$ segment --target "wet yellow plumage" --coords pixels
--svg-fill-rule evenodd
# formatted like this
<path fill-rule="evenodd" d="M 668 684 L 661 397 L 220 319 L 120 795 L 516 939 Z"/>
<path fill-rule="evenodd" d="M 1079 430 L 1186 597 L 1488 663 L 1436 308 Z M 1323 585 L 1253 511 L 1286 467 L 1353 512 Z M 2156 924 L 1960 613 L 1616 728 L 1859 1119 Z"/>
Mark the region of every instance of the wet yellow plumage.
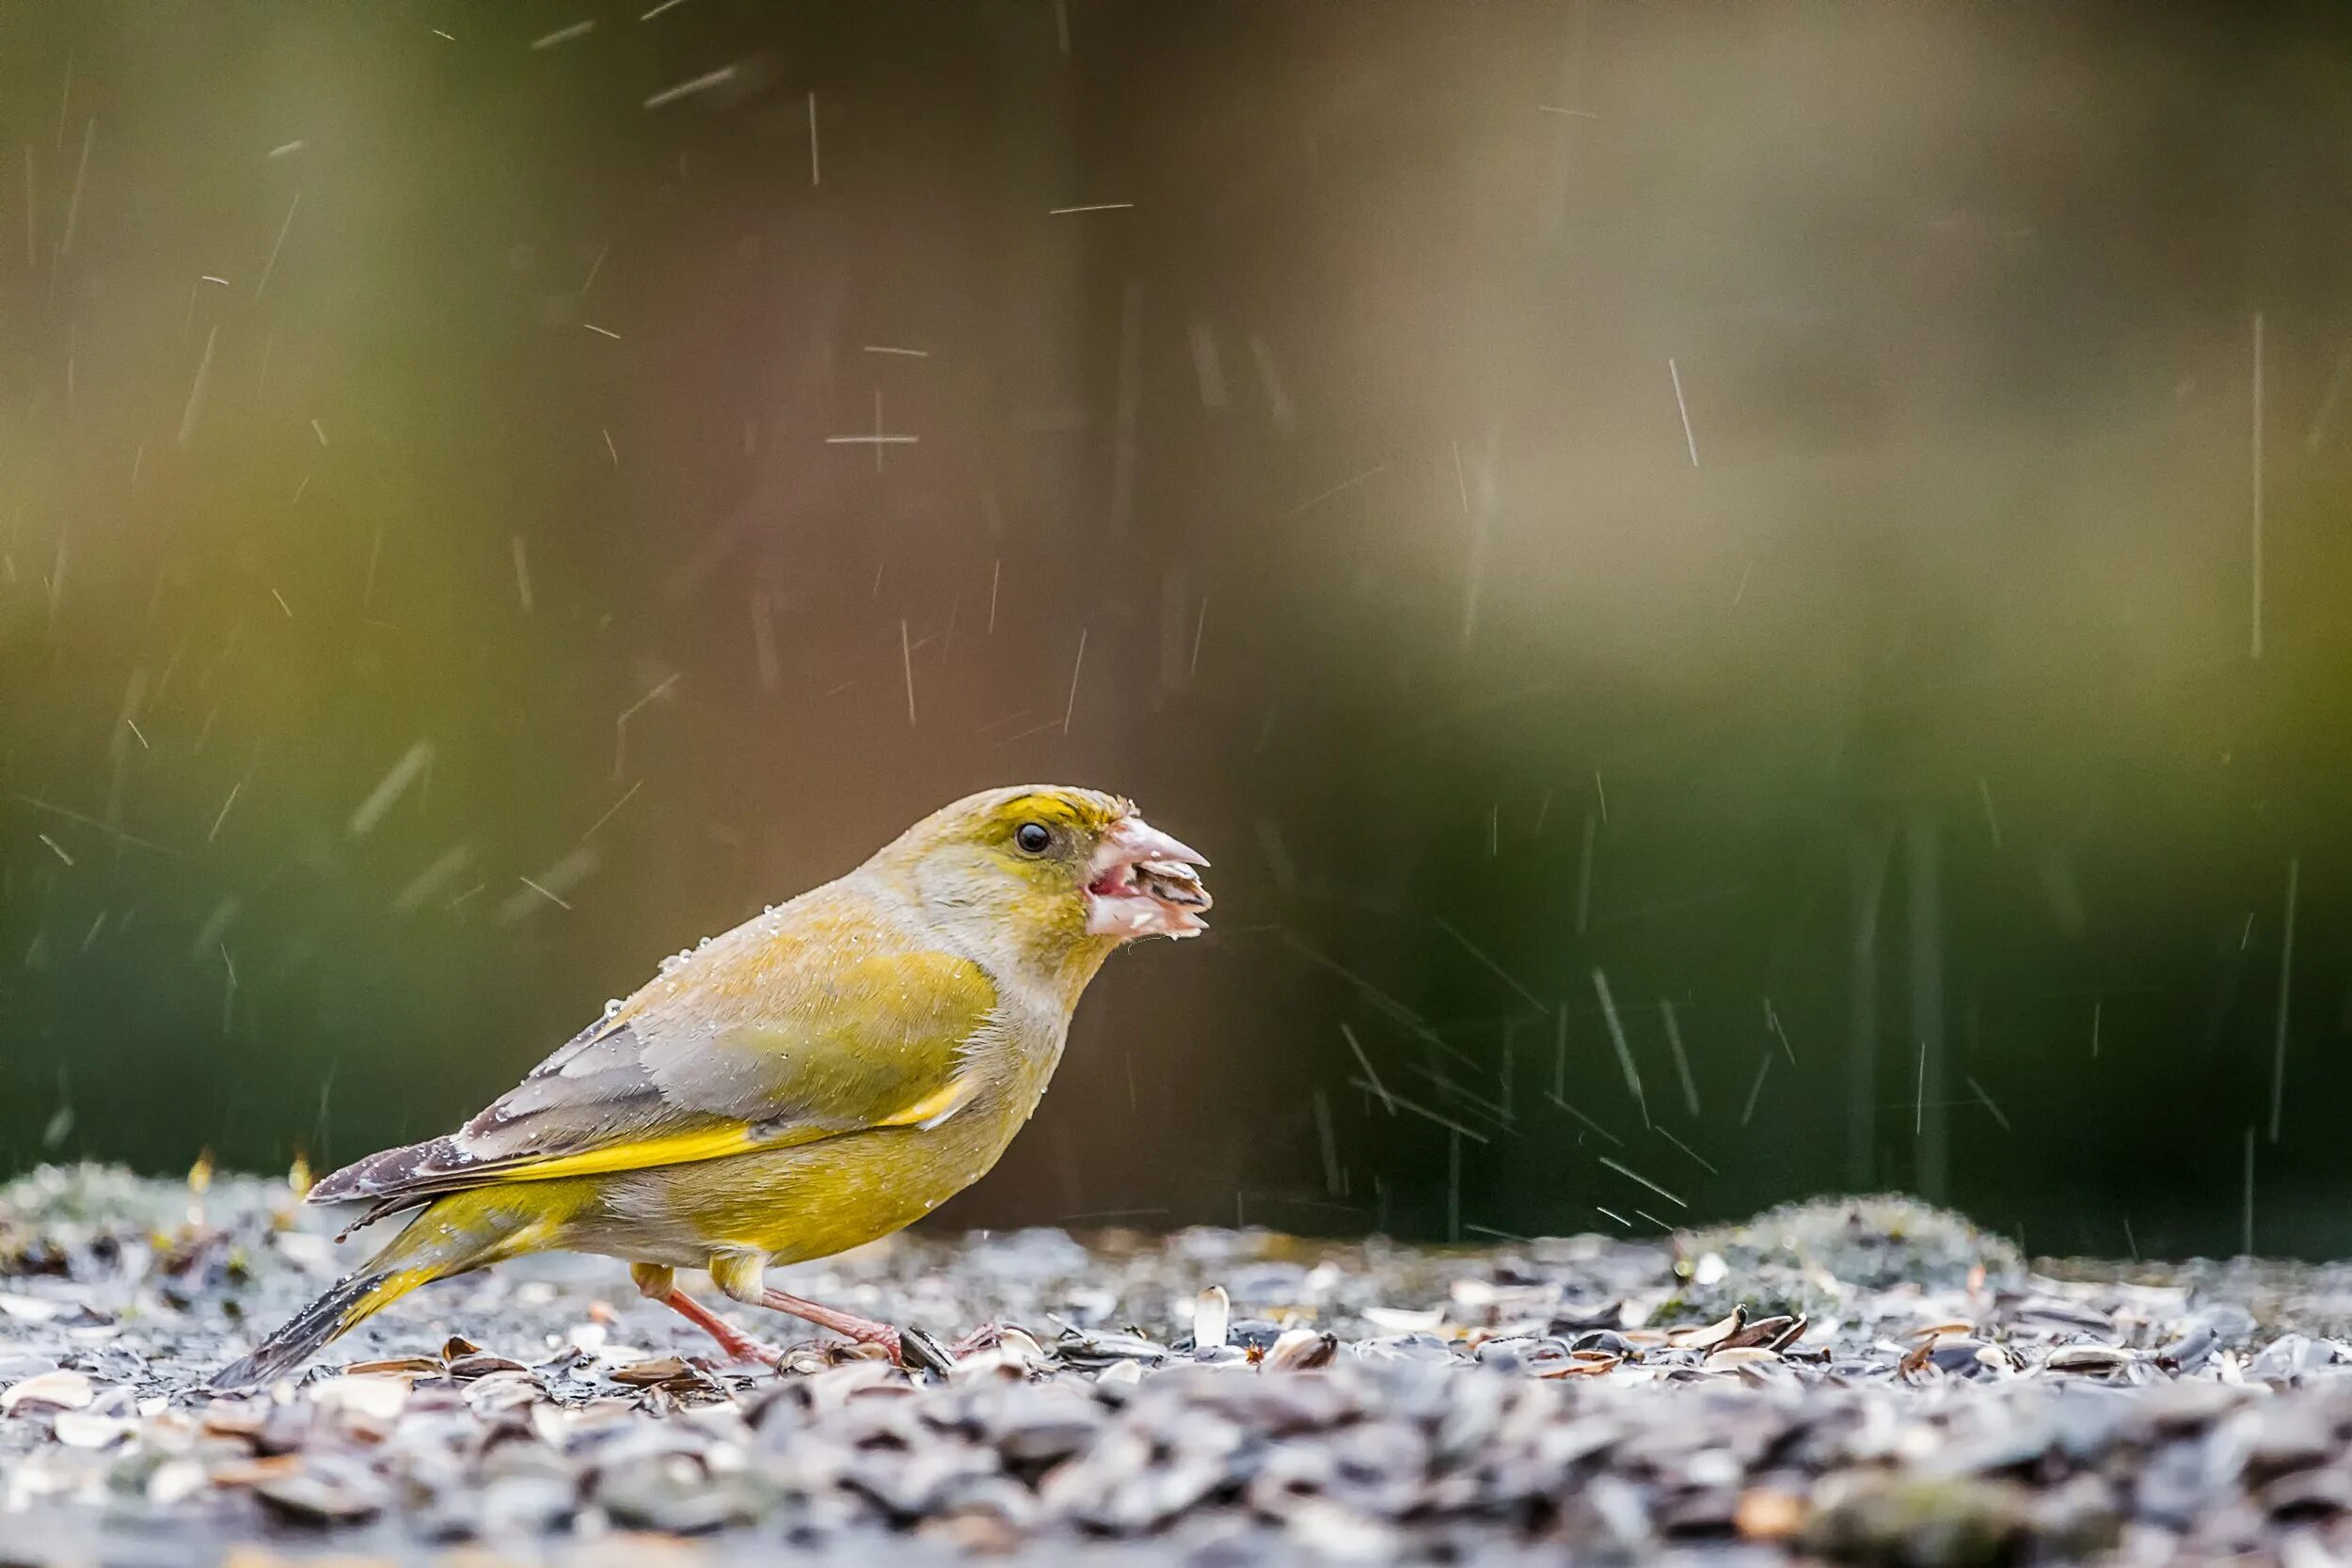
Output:
<path fill-rule="evenodd" d="M 924 819 L 862 866 L 681 956 L 454 1134 L 370 1157 L 316 1183 L 310 1201 L 373 1200 L 371 1215 L 422 1209 L 375 1259 L 213 1381 L 216 1386 L 248 1386 L 290 1369 L 321 1344 L 416 1286 L 535 1250 L 576 1249 L 628 1259 L 642 1289 L 706 1324 L 739 1354 L 753 1348 L 673 1287 L 671 1269 L 706 1267 L 726 1293 L 898 1349 L 897 1332 L 766 1288 L 765 1265 L 828 1256 L 906 1226 L 988 1171 L 1035 1108 L 1057 1062 L 1078 996 L 1113 948 L 1141 934 L 1191 935 L 1209 902 L 1190 869 L 1201 857 L 1143 823 L 1126 800 L 1089 790 L 1035 785 L 972 796 Z"/>

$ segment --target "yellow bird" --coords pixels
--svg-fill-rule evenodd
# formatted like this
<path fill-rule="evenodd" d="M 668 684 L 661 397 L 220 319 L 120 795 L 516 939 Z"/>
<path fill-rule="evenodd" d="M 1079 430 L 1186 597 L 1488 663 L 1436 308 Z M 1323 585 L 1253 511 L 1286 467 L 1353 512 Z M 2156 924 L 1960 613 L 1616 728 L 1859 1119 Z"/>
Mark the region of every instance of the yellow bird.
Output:
<path fill-rule="evenodd" d="M 374 1201 L 361 1222 L 421 1208 L 390 1243 L 211 1382 L 223 1389 L 268 1383 L 379 1308 L 423 1284 L 532 1252 L 563 1248 L 627 1259 L 638 1289 L 708 1330 L 731 1356 L 776 1359 L 675 1287 L 673 1270 L 701 1267 L 732 1300 L 788 1313 L 902 1357 L 899 1330 L 769 1288 L 765 1268 L 834 1255 L 905 1227 L 989 1171 L 1036 1107 L 1059 1059 L 1078 996 L 1113 949 L 1138 937 L 1195 935 L 1211 902 L 1194 872 L 1204 857 L 1146 823 L 1125 799 L 1069 786 L 1022 786 L 977 794 L 935 812 L 857 868 L 678 957 L 453 1134 L 373 1155 L 317 1182 L 309 1202 Z"/>

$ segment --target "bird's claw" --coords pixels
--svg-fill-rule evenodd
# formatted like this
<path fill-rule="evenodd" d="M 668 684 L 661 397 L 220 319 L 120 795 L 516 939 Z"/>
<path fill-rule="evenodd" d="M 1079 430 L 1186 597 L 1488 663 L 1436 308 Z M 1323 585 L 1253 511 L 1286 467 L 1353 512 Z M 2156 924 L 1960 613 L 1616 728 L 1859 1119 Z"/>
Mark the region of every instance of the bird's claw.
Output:
<path fill-rule="evenodd" d="M 837 1360 L 879 1359 L 903 1370 L 946 1374 L 955 1364 L 955 1355 L 922 1330 L 878 1324 L 855 1330 L 836 1329 L 849 1343 L 815 1341 L 810 1347 Z"/>
<path fill-rule="evenodd" d="M 949 1354 L 959 1358 L 994 1349 L 1004 1342 L 1008 1325 L 998 1323 L 991 1323 L 982 1325 L 954 1343 L 949 1349 Z"/>

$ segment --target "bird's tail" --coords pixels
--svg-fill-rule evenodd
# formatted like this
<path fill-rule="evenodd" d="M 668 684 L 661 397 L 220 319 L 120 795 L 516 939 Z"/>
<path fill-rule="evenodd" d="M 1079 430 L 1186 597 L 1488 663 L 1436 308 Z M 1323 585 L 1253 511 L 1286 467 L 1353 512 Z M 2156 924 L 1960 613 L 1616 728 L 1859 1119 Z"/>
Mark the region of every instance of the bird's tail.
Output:
<path fill-rule="evenodd" d="M 544 1206 L 515 1203 L 508 1189 L 492 1187 L 451 1193 L 425 1207 L 363 1267 L 342 1279 L 265 1338 L 253 1352 L 211 1376 L 209 1387 L 229 1390 L 264 1386 L 299 1366 L 309 1355 L 388 1305 L 430 1281 L 459 1274 L 546 1245 L 553 1228 Z"/>
<path fill-rule="evenodd" d="M 252 1353 L 215 1372 L 208 1382 L 215 1389 L 232 1390 L 265 1386 L 297 1366 L 312 1353 L 394 1299 L 425 1281 L 416 1271 L 391 1271 L 368 1268 L 345 1276 L 270 1335 Z"/>

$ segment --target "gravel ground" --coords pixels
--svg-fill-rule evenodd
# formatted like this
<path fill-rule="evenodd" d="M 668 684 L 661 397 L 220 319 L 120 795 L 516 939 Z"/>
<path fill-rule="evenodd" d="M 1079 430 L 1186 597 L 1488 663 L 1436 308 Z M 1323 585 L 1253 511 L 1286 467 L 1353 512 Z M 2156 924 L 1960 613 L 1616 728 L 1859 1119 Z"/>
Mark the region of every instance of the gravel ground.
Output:
<path fill-rule="evenodd" d="M 1020 1325 L 944 1377 L 914 1374 L 803 1338 L 782 1373 L 710 1365 L 707 1339 L 632 1292 L 616 1263 L 535 1259 L 412 1295 L 324 1354 L 324 1365 L 261 1396 L 215 1398 L 201 1380 L 362 1254 L 276 1181 L 220 1178 L 203 1191 L 89 1168 L 42 1171 L 0 1190 L 0 1564 L 264 1562 L 335 1555 L 401 1562 L 624 1563 L 949 1561 L 978 1553 L 1104 1563 L 1679 1559 L 1750 1565 L 1803 1560 L 1924 1564 L 2260 1560 L 2323 1568 L 2352 1548 L 2352 1272 L 2273 1265 L 2038 1265 L 1954 1216 L 1888 1198 L 1815 1203 L 1673 1239 L 1568 1238 L 1471 1250 L 1312 1242 L 1262 1232 L 906 1237 L 779 1276 L 791 1291 L 952 1338 L 989 1320 Z M 791 1345 L 796 1325 L 736 1311 L 741 1326 Z"/>

